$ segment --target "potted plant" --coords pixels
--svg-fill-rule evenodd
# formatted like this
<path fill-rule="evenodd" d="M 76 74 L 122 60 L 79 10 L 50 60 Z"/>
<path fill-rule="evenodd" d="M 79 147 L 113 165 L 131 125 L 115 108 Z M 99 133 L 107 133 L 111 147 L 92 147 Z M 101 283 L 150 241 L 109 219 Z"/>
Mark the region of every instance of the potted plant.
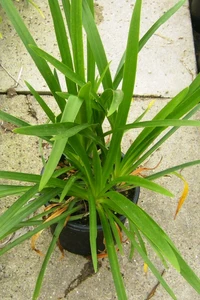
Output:
<path fill-rule="evenodd" d="M 181 0 L 161 17 L 147 32 L 143 37 L 139 39 L 142 0 L 137 0 L 132 13 L 126 49 L 114 78 L 112 79 L 104 48 L 94 20 L 94 2 L 90 0 L 62 1 L 64 13 L 63 17 L 58 0 L 49 0 L 61 61 L 52 56 L 38 47 L 16 10 L 11 0 L 0 0 L 2 6 L 45 80 L 60 109 L 60 114 L 56 115 L 47 105 L 44 100 L 30 84 L 26 83 L 29 89 L 49 119 L 49 124 L 31 125 L 0 110 L 0 118 L 17 126 L 14 132 L 19 134 L 34 135 L 48 142 L 52 147 L 51 153 L 40 175 L 1 171 L 0 178 L 5 180 L 10 179 L 32 184 L 30 185 L 0 185 L 0 196 L 23 193 L 0 217 L 0 239 L 5 238 L 22 227 L 34 225 L 34 229 L 8 244 L 0 251 L 1 255 L 25 240 L 38 234 L 44 229 L 51 226 L 54 233 L 43 263 L 32 299 L 38 298 L 45 270 L 51 255 L 64 230 L 74 222 L 86 223 L 89 229 L 90 250 L 95 273 L 98 265 L 98 249 L 97 240 L 99 225 L 103 231 L 103 241 L 109 261 L 118 298 L 127 299 L 116 251 L 122 252 L 121 229 L 130 241 L 132 251 L 134 247 L 172 298 L 176 297 L 147 255 L 145 245 L 147 241 L 163 262 L 168 261 L 186 280 L 196 291 L 200 294 L 200 281 L 181 256 L 172 241 L 155 221 L 129 198 L 136 197 L 137 187 L 145 188 L 172 197 L 171 192 L 154 182 L 155 179 L 192 165 L 199 164 L 199 160 L 172 167 L 144 178 L 139 175 L 140 165 L 181 126 L 200 126 L 200 121 L 189 120 L 200 107 L 200 75 L 191 84 L 177 95 L 150 121 L 141 121 L 144 113 L 131 123 L 127 123 L 127 117 L 131 105 L 136 74 L 138 53 L 155 31 L 181 7 L 185 1 Z M 125 154 L 121 150 L 124 133 L 135 128 L 143 128 Z M 61 72 L 65 77 L 67 90 L 62 92 L 57 71 Z M 83 27 L 86 33 L 87 49 L 87 67 L 85 72 Z M 105 132 L 103 124 L 106 119 L 110 125 L 110 130 Z M 44 212 L 37 213 L 38 209 L 45 206 Z M 124 224 L 124 217 L 128 222 L 128 229 Z M 36 213 L 33 217 L 29 217 L 32 212 Z M 49 64 L 55 68 L 50 70 Z M 98 77 L 95 76 L 98 68 Z"/>

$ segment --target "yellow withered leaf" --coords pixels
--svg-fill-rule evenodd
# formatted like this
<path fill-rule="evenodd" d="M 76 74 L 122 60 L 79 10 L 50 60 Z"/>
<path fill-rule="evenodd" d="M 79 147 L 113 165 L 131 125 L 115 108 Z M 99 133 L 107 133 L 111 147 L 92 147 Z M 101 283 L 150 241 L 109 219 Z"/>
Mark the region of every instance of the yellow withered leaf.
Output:
<path fill-rule="evenodd" d="M 148 110 L 151 109 L 151 108 L 154 104 L 156 100 L 151 100 L 153 101 L 149 101 L 151 102 L 149 103 L 147 108 Z"/>
<path fill-rule="evenodd" d="M 61 215 L 62 213 L 66 211 L 68 207 L 64 206 L 65 207 L 60 207 L 46 219 L 45 222 L 49 221 Z"/>
<path fill-rule="evenodd" d="M 189 190 L 189 185 L 188 183 L 183 176 L 175 172 L 173 174 L 178 177 L 182 180 L 184 184 L 184 188 L 181 196 L 178 202 L 177 208 L 175 213 L 174 218 L 175 219 L 187 197 Z"/>
<path fill-rule="evenodd" d="M 32 0 L 28 0 L 36 9 L 42 17 L 42 18 L 46 19 L 45 18 L 44 14 L 37 4 Z"/>
<path fill-rule="evenodd" d="M 145 262 L 144 265 L 144 267 L 143 267 L 145 275 L 148 273 L 148 266 Z"/>

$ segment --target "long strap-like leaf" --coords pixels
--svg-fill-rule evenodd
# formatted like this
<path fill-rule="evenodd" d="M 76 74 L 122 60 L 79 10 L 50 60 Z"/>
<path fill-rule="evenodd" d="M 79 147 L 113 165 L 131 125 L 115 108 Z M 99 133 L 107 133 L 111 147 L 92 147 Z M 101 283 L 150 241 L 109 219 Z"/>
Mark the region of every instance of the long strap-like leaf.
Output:
<path fill-rule="evenodd" d="M 59 238 L 59 236 L 64 226 L 65 220 L 64 218 L 60 220 L 56 227 L 52 240 L 50 244 L 44 260 L 38 276 L 34 292 L 33 298 L 31 299 L 36 300 L 39 298 L 40 291 L 45 273 L 48 263 L 53 252 L 57 242 Z"/>
<path fill-rule="evenodd" d="M 102 82 L 104 87 L 104 89 L 111 88 L 112 88 L 112 81 L 110 71 L 108 67 L 108 63 L 105 51 L 98 31 L 94 20 L 94 17 L 87 2 L 89 1 L 87 0 L 83 0 L 83 25 L 86 32 L 88 41 L 90 45 L 92 53 L 99 71 L 100 76 L 103 74 L 105 69 L 107 68 L 107 70 Z"/>
<path fill-rule="evenodd" d="M 123 100 L 119 107 L 115 126 L 118 128 L 125 125 L 130 107 L 130 105 L 132 98 L 135 81 L 136 75 L 137 64 L 139 41 L 140 21 L 142 1 L 141 0 L 137 0 L 134 8 L 131 20 L 129 31 L 127 44 L 126 51 L 126 56 L 124 69 L 122 89 L 124 94 Z M 119 145 L 123 135 L 123 131 L 117 131 L 113 133 L 113 134 L 108 155 L 103 170 L 103 177 L 106 182 L 108 174 L 110 174 L 111 170 L 113 169 L 113 165 L 115 157 L 116 150 L 119 151 Z"/>
<path fill-rule="evenodd" d="M 127 298 L 123 281 L 121 273 L 115 247 L 114 244 L 113 237 L 110 226 L 104 212 L 102 205 L 98 205 L 97 209 L 100 217 L 106 243 L 106 247 L 110 264 L 114 282 L 117 293 L 118 299 L 121 300 L 126 300 Z"/>
<path fill-rule="evenodd" d="M 84 56 L 83 43 L 82 22 L 82 0 L 77 0 L 75 1 L 71 1 L 70 14 L 70 27 L 72 46 L 73 54 L 75 70 L 77 74 L 81 77 L 84 82 L 85 78 L 84 72 L 85 74 L 84 65 Z"/>
<path fill-rule="evenodd" d="M 51 13 L 53 20 L 56 37 L 61 56 L 62 60 L 63 63 L 73 70 L 73 66 L 70 48 L 69 46 L 67 33 L 61 11 L 60 6 L 58 0 L 49 0 L 49 5 L 51 12 Z M 68 92 L 72 94 L 76 94 L 76 84 L 67 78 L 66 77 L 66 81 Z"/>
<path fill-rule="evenodd" d="M 65 149 L 68 138 L 65 138 L 60 140 L 60 139 L 55 141 L 49 158 L 44 170 L 44 172 L 42 176 L 39 189 L 42 190 L 45 186 L 51 177 L 53 173 L 56 168 L 59 161 L 64 150 Z M 81 106 L 83 101 L 76 96 L 70 96 L 63 112 L 61 123 L 64 122 L 74 122 Z M 68 112 L 68 111 L 70 111 L 70 116 Z"/>

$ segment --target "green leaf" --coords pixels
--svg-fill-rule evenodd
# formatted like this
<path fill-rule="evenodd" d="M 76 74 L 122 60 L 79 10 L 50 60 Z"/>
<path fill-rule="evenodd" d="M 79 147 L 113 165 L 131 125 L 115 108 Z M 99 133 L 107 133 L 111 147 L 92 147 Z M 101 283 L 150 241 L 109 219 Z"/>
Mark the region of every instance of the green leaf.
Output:
<path fill-rule="evenodd" d="M 90 215 L 89 219 L 90 235 L 90 242 L 91 254 L 94 270 L 96 273 L 97 271 L 98 266 L 97 251 L 98 253 L 97 244 L 97 215 L 95 199 L 90 191 L 88 191 L 88 195 L 89 211 Z"/>
<path fill-rule="evenodd" d="M 40 56 L 46 60 L 51 64 L 58 70 L 68 78 L 72 81 L 74 82 L 80 87 L 84 86 L 86 84 L 79 75 L 72 70 L 67 66 L 49 54 L 41 49 L 33 45 L 29 45 L 30 48 L 34 50 L 37 55 Z M 93 91 L 92 92 L 91 91 L 92 95 L 97 101 L 99 99 L 98 95 Z M 56 95 L 59 95 L 59 89 L 56 90 Z"/>
<path fill-rule="evenodd" d="M 150 28 L 144 35 L 140 41 L 140 49 L 144 48 L 143 47 L 151 37 L 156 31 L 156 30 L 160 28 L 161 24 L 162 25 L 174 15 L 183 5 L 186 1 L 187 0 L 179 0 L 176 4 L 163 14 Z"/>
<path fill-rule="evenodd" d="M 102 192 L 102 194 L 109 190 L 112 187 L 117 185 L 117 187 L 116 187 L 119 191 L 122 190 L 127 187 L 125 184 L 125 187 L 122 185 L 119 184 L 125 183 L 132 186 L 136 187 L 139 186 L 153 191 L 164 195 L 166 196 L 173 197 L 173 194 L 169 191 L 161 186 L 145 178 L 142 178 L 138 176 L 131 175 L 127 175 L 127 176 L 118 177 L 106 185 Z"/>
<path fill-rule="evenodd" d="M 52 176 L 52 178 L 56 178 L 64 174 L 66 174 L 70 172 L 72 170 L 74 170 L 74 167 L 70 166 L 68 167 L 63 167 L 59 169 L 55 170 L 55 171 Z"/>
<path fill-rule="evenodd" d="M 56 117 L 52 111 L 42 98 L 36 90 L 35 92 L 35 90 L 29 83 L 25 81 L 26 84 L 30 91 L 37 101 L 43 110 L 46 114 L 49 119 L 54 123 L 56 118 Z"/>
<path fill-rule="evenodd" d="M 200 85 L 200 74 L 198 74 L 194 80 L 192 82 L 189 87 L 189 93 L 193 93 L 194 92 L 198 89 L 199 89 Z"/>
<path fill-rule="evenodd" d="M 129 221 L 130 232 L 134 232 L 135 236 L 136 235 L 141 248 L 146 255 L 147 256 L 148 256 L 147 253 L 146 246 L 145 248 L 145 243 L 139 231 L 135 225 L 134 223 L 130 222 Z M 131 252 L 130 254 L 130 258 L 132 258 L 131 256 Z"/>
<path fill-rule="evenodd" d="M 113 99 L 113 95 L 114 91 L 113 90 L 109 88 L 109 89 L 104 90 L 102 94 L 101 95 L 100 100 L 100 104 L 103 108 L 104 112 L 104 114 L 109 110 L 109 108 L 111 105 Z M 105 117 L 104 115 L 102 116 Z"/>
<path fill-rule="evenodd" d="M 84 62 L 83 40 L 82 29 L 82 0 L 78 0 L 74 1 L 71 1 L 70 12 L 70 29 L 72 46 L 74 63 L 76 73 L 77 73 L 83 81 L 85 79 Z"/>
<path fill-rule="evenodd" d="M 126 124 L 126 122 L 132 98 L 136 75 L 137 63 L 138 54 L 139 46 L 140 16 L 141 12 L 141 6 L 142 0 L 137 0 L 134 7 L 130 24 L 126 49 L 126 58 L 124 67 L 123 78 L 122 89 L 124 96 L 123 100 L 119 107 L 115 124 L 115 128 L 122 127 Z M 108 177 L 112 170 L 116 157 L 115 153 L 119 150 L 123 133 L 122 131 L 114 132 L 111 140 L 110 147 L 105 163 L 103 170 L 103 177 L 106 183 Z"/>
<path fill-rule="evenodd" d="M 122 236 L 121 238 L 122 232 L 121 234 L 120 228 L 116 222 L 115 221 L 113 213 L 108 209 L 105 206 L 104 209 L 106 213 L 106 215 L 109 221 L 113 236 L 114 236 L 114 240 L 116 244 L 117 249 L 119 250 L 121 255 L 125 254 L 124 253 L 122 245 L 122 239 L 121 241 Z"/>
<path fill-rule="evenodd" d="M 126 153 L 122 162 L 124 173 L 126 173 L 129 166 L 133 164 L 134 160 L 138 157 L 145 151 L 162 132 L 165 128 L 159 127 L 150 127 L 148 128 L 144 128 L 131 145 Z M 182 91 L 166 104 L 152 120 L 152 121 L 161 120 L 167 119 L 168 117 L 178 106 L 187 96 L 188 92 L 188 88 L 187 88 Z M 177 118 L 173 118 L 173 117 L 170 119 L 179 119 Z"/>
<path fill-rule="evenodd" d="M 124 95 L 123 91 L 119 90 L 114 91 L 113 89 L 113 98 L 107 114 L 108 117 L 112 115 L 116 110 L 118 110 L 120 104 L 122 103 Z"/>
<path fill-rule="evenodd" d="M 165 259 L 161 253 L 160 252 L 158 248 L 157 250 L 157 248 L 151 241 L 147 239 L 149 244 L 150 244 L 153 250 L 157 255 L 166 269 L 168 269 L 168 265 Z"/>
<path fill-rule="evenodd" d="M 28 182 L 39 183 L 41 179 L 41 175 L 30 174 L 26 173 L 14 172 L 4 171 L 0 171 L 0 178 L 6 179 L 13 180 Z M 65 183 L 62 179 L 54 178 L 54 176 L 59 176 L 58 171 L 58 170 L 54 172 L 51 179 L 49 180 L 48 187 L 58 187 L 62 189 L 65 187 Z M 84 189 L 77 185 L 73 186 L 75 187 L 72 186 L 70 190 L 70 195 L 84 199 L 87 199 L 87 193 Z M 67 171 L 64 167 L 63 169 L 64 169 Z M 72 168 L 68 168 L 69 170 Z"/>
<path fill-rule="evenodd" d="M 70 7 L 71 5 L 69 0 L 62 0 L 62 3 L 65 16 L 67 24 L 68 30 L 69 30 L 69 34 L 71 34 L 70 31 L 71 33 L 70 26 Z"/>
<path fill-rule="evenodd" d="M 88 42 L 89 42 L 92 53 L 99 71 L 100 76 L 103 74 L 108 65 L 108 61 L 107 60 L 106 55 L 100 36 L 96 25 L 94 19 L 94 17 L 86 0 L 82 1 L 83 5 L 83 25 L 87 35 Z M 112 88 L 112 81 L 110 72 L 109 68 L 108 68 L 104 77 L 102 81 L 104 88 L 104 89 L 111 88 Z"/>
<path fill-rule="evenodd" d="M 179 170 L 181 170 L 185 168 L 200 164 L 200 160 L 196 160 L 194 161 L 189 162 L 182 164 L 178 165 L 164 170 L 151 175 L 146 177 L 146 179 L 153 180 L 155 180 L 156 179 L 164 176 Z"/>
<path fill-rule="evenodd" d="M 177 119 L 181 117 L 187 113 L 191 110 L 196 106 L 199 104 L 200 100 L 200 88 L 199 88 L 194 91 L 195 92 L 190 93 L 190 89 L 188 93 L 188 94 L 179 104 L 174 110 L 171 114 L 168 115 L 168 119 Z"/>
<path fill-rule="evenodd" d="M 0 185 L 0 197 L 6 197 L 10 195 L 16 195 L 26 191 L 30 189 L 30 186 L 20 186 L 4 185 Z"/>
<path fill-rule="evenodd" d="M 100 158 L 100 153 L 97 149 L 96 145 L 94 143 L 93 148 L 93 150 L 92 155 L 93 153 L 92 159 L 92 163 L 94 171 L 95 183 L 96 189 L 95 190 L 96 195 L 98 195 L 101 189 L 102 183 L 102 162 Z"/>
<path fill-rule="evenodd" d="M 142 49 L 147 42 L 161 25 L 163 25 L 172 15 L 176 13 L 179 8 L 185 3 L 185 0 L 180 0 L 172 7 L 159 18 L 144 35 L 141 39 L 139 43 L 139 51 Z M 113 84 L 113 85 L 116 90 L 123 77 L 123 73 L 124 65 L 125 60 L 126 52 L 125 52 L 122 57 L 117 70 L 116 73 Z"/>
<path fill-rule="evenodd" d="M 4 214 L 1 216 L 0 217 L 0 239 L 9 229 L 13 227 L 13 226 L 10 222 L 11 218 L 26 204 L 28 200 L 29 200 L 36 195 L 35 194 L 38 192 L 38 185 L 36 185 L 31 188 L 30 188 L 16 201 L 10 206 L 10 208 L 6 210 Z M 17 223 L 18 222 L 14 223 L 17 224 Z M 8 227 L 9 225 L 10 227 L 10 228 Z"/>
<path fill-rule="evenodd" d="M 68 78 L 72 81 L 79 85 L 81 88 L 84 84 L 85 86 L 85 83 L 79 74 L 76 73 L 69 67 L 52 56 L 46 52 L 39 48 L 34 45 L 31 45 L 30 43 L 29 47 L 39 56 L 46 60 L 50 63 L 58 70 L 62 73 Z M 59 92 L 59 88 L 54 91 Z"/>
<path fill-rule="evenodd" d="M 188 120 L 180 119 L 182 120 L 176 119 L 168 119 L 164 120 L 147 121 L 139 122 L 135 122 L 128 124 L 123 127 L 116 129 L 120 131 L 121 130 L 126 131 L 135 128 L 147 128 L 154 127 L 152 128 L 161 127 L 166 127 L 162 129 L 165 129 L 170 126 L 183 127 L 193 126 L 198 127 L 200 126 L 200 121 L 194 120 Z M 104 135 L 112 134 L 113 131 L 111 130 L 107 132 L 106 131 Z M 17 133 L 17 128 L 16 130 L 12 130 L 15 132 L 16 131 Z"/>
<path fill-rule="evenodd" d="M 49 6 L 51 11 L 52 19 L 53 17 L 54 28 L 58 45 L 60 53 L 62 60 L 62 62 L 66 65 L 72 70 L 73 70 L 73 65 L 72 60 L 70 47 L 69 46 L 67 33 L 61 11 L 60 6 L 58 0 L 49 0 Z M 69 93 L 74 94 L 76 94 L 77 91 L 75 83 L 70 80 L 66 78 L 67 89 Z"/>
<path fill-rule="evenodd" d="M 29 191 L 31 191 L 31 189 L 27 192 L 14 203 L 5 213 L 1 218 L 7 217 L 7 213 L 8 211 L 10 217 L 8 221 L 3 223 L 3 222 L 0 218 L 0 224 L 4 223 L 3 224 L 0 229 L 0 235 L 1 237 L 23 220 L 28 217 L 38 209 L 50 201 L 61 192 L 59 188 L 50 188 L 43 191 L 43 192 L 41 196 L 34 195 L 34 198 L 28 197 L 30 198 L 25 201 L 27 202 L 30 200 L 35 200 L 28 203 L 24 203 L 27 205 L 23 206 L 22 207 L 20 200 L 24 200 L 23 197 L 27 196 Z M 15 204 L 17 204 L 18 208 L 14 213 L 13 213 L 12 209 L 15 208 Z"/>
<path fill-rule="evenodd" d="M 54 232 L 52 240 L 49 246 L 44 260 L 38 277 L 37 280 L 32 300 L 37 300 L 39 296 L 45 272 L 51 256 L 53 252 L 57 242 L 59 238 L 59 236 L 64 226 L 65 220 L 65 218 L 63 218 L 63 219 L 59 221 Z"/>
<path fill-rule="evenodd" d="M 180 273 L 189 284 L 196 290 L 199 295 L 200 293 L 200 280 L 199 278 L 187 264 L 178 252 L 177 250 L 172 247 L 172 248 L 175 253 L 179 264 L 181 268 Z"/>
<path fill-rule="evenodd" d="M 136 0 L 130 24 L 126 49 L 126 55 L 125 60 L 123 77 L 122 86 L 122 90 L 124 93 L 124 99 L 120 107 L 120 112 L 118 115 L 118 121 L 117 121 L 119 125 L 124 125 L 126 122 L 127 116 L 129 111 L 131 100 L 132 100 L 135 81 L 137 68 L 137 64 L 139 49 L 139 43 L 140 23 L 141 11 L 142 1 L 140 0 Z"/>
<path fill-rule="evenodd" d="M 102 207 L 102 205 L 98 204 L 97 208 L 101 222 L 106 243 L 106 247 L 110 264 L 112 274 L 118 298 L 122 300 L 126 300 L 127 298 L 123 281 L 117 256 L 113 239 L 113 236 L 107 219 L 104 211 Z"/>
<path fill-rule="evenodd" d="M 137 243 L 131 231 L 128 231 L 127 229 L 122 223 L 116 216 L 114 216 L 115 220 L 122 229 L 132 244 L 133 246 L 138 252 L 143 259 L 146 264 L 148 265 L 152 272 L 159 281 L 163 287 L 173 299 L 177 299 L 173 292 L 168 285 L 161 275 L 157 269 L 151 261 L 147 256 L 146 252 L 142 246 Z M 133 224 L 132 221 L 131 224 Z"/>
<path fill-rule="evenodd" d="M 18 172 L 4 171 L 0 171 L 0 178 L 12 180 L 22 181 L 27 182 L 31 182 L 38 183 L 41 177 L 40 175 L 31 174 Z"/>
<path fill-rule="evenodd" d="M 77 177 L 75 176 L 71 177 L 68 178 L 64 188 L 63 188 L 62 192 L 60 196 L 59 202 L 62 202 L 65 198 L 70 189 L 74 183 L 77 179 Z"/>
<path fill-rule="evenodd" d="M 77 211 L 81 210 L 82 206 L 78 206 L 70 210 L 68 210 L 59 216 L 52 219 L 50 221 L 44 222 L 31 231 L 30 231 L 23 235 L 18 238 L 4 247 L 5 248 L 0 249 L 0 256 L 2 255 L 14 247 L 20 244 L 24 241 L 31 238 L 34 235 L 42 230 L 47 228 L 51 225 L 55 223 L 57 223 L 62 219 L 64 218 L 66 221 L 66 217 L 67 217 Z M 14 226 L 14 230 L 10 231 L 9 234 L 17 230 L 15 228 Z"/>
<path fill-rule="evenodd" d="M 94 87 L 94 91 L 97 92 L 100 86 L 101 85 L 104 78 L 108 69 L 109 69 L 110 65 L 110 63 L 108 63 L 108 64 L 102 73 L 100 77 L 97 76 L 96 80 L 95 81 Z"/>
<path fill-rule="evenodd" d="M 92 131 L 90 130 L 85 130 L 89 127 L 93 126 L 93 124 L 89 125 L 91 124 L 83 124 L 75 126 L 74 127 L 67 131 L 68 132 L 62 133 L 57 135 L 50 139 L 53 141 L 56 140 L 54 141 L 61 139 L 68 137 L 68 138 L 76 135 L 77 135 L 79 132 L 81 136 L 84 136 L 90 138 L 92 134 Z"/>
<path fill-rule="evenodd" d="M 106 115 L 107 115 L 109 123 L 110 123 L 112 129 L 115 125 L 115 120 L 116 114 L 114 114 L 118 109 L 119 106 L 123 100 L 123 92 L 120 90 L 115 91 L 111 89 L 106 89 L 102 94 L 100 98 L 100 102 L 99 102 L 104 112 L 100 115 L 99 119 L 99 123 L 102 124 L 104 120 Z"/>
<path fill-rule="evenodd" d="M 83 86 L 80 90 L 78 94 L 78 97 L 84 100 L 82 108 L 80 112 L 80 116 L 79 118 L 81 121 L 82 122 L 92 123 L 92 118 L 93 114 L 92 107 L 92 100 L 90 96 L 91 92 L 91 82 L 89 82 Z"/>
<path fill-rule="evenodd" d="M 7 122 L 11 122 L 10 123 L 20 127 L 23 126 L 29 126 L 29 123 L 26 122 L 7 113 L 3 111 L 0 110 L 0 119 Z"/>
<path fill-rule="evenodd" d="M 135 248 L 134 244 L 130 239 L 131 245 L 130 243 L 130 248 L 129 259 L 131 260 L 133 257 L 135 252 Z M 135 240 L 135 227 L 131 225 L 134 224 L 128 221 L 129 225 L 129 230 L 131 234 L 133 239 Z"/>
<path fill-rule="evenodd" d="M 13 130 L 13 132 L 20 134 L 31 135 L 40 137 L 47 136 L 54 136 L 61 135 L 64 137 L 68 138 L 91 126 L 90 124 L 79 124 L 71 122 L 63 122 L 59 123 L 49 124 L 40 125 L 26 126 Z"/>
<path fill-rule="evenodd" d="M 145 152 L 140 158 L 136 160 L 134 164 L 130 164 L 132 165 L 129 167 L 128 173 L 130 173 L 143 163 L 146 159 L 150 157 L 150 155 L 160 147 L 167 139 L 174 134 L 179 127 L 174 127 L 171 129 L 156 142 L 155 143 L 154 145 L 150 147 L 150 149 Z M 195 107 L 186 115 L 185 115 L 183 119 L 186 120 L 192 117 L 200 108 L 200 104 Z"/>
<path fill-rule="evenodd" d="M 95 79 L 95 61 L 90 44 L 87 38 L 87 81 L 90 81 L 94 87 Z M 89 8 L 90 8 L 92 16 L 94 16 L 94 1 L 92 0 L 87 0 Z M 95 90 L 96 92 L 98 91 L 96 90 Z"/>
<path fill-rule="evenodd" d="M 64 150 L 65 149 L 68 138 L 63 138 L 65 139 L 60 139 L 55 141 L 49 158 L 44 170 L 44 172 L 42 176 L 39 188 L 39 190 L 42 190 L 45 186 L 51 177 L 53 173 L 56 168 L 59 161 Z M 61 122 L 74 122 L 82 104 L 82 100 L 77 97 L 78 96 L 70 96 L 64 110 L 62 115 Z"/>
<path fill-rule="evenodd" d="M 166 128 L 170 126 L 182 127 L 183 126 L 200 126 L 200 121 L 192 120 L 187 120 L 171 119 L 168 119 L 164 120 L 157 120 L 140 122 L 136 122 L 126 125 L 122 128 L 119 128 L 119 130 L 127 130 L 135 128 L 140 128 L 145 127 L 143 128 L 152 127 L 166 127 Z"/>
<path fill-rule="evenodd" d="M 142 233 L 145 236 L 154 243 L 164 257 L 166 257 L 171 264 L 180 272 L 180 266 L 178 261 L 176 255 L 171 247 L 168 242 L 168 238 L 164 232 L 154 220 L 140 208 L 128 199 L 122 195 L 116 192 L 109 192 L 105 194 L 109 198 L 109 202 L 107 199 L 101 199 L 99 202 L 105 204 L 113 210 L 123 215 L 128 218 L 132 222 L 133 222 Z"/>
<path fill-rule="evenodd" d="M 61 87 L 60 80 L 59 79 L 57 70 L 54 68 L 53 72 L 58 84 L 59 84 L 59 90 L 63 89 Z M 59 97 L 59 93 L 58 95 L 59 91 L 58 93 L 56 91 L 56 93 Z"/>
<path fill-rule="evenodd" d="M 151 241 L 162 256 L 168 260 L 174 267 L 200 295 L 200 280 L 197 276 L 187 264 L 183 259 L 171 240 L 155 221 L 147 214 L 140 208 L 125 197 L 115 192 L 110 192 L 106 194 L 109 199 L 102 199 L 98 201 L 103 205 L 107 205 L 111 209 L 127 217 L 129 221 L 133 222 L 146 238 Z M 133 244 L 135 242 L 132 240 Z"/>
<path fill-rule="evenodd" d="M 58 95 L 64 99 L 68 99 L 71 94 L 67 92 L 57 92 Z"/>
<path fill-rule="evenodd" d="M 92 190 L 94 194 L 95 192 L 94 181 L 92 171 L 90 162 L 90 158 L 85 150 L 84 145 L 82 145 L 80 140 L 79 140 L 77 136 L 74 136 L 70 138 L 70 146 L 71 146 L 78 157 L 82 167 L 82 172 L 85 174 L 84 179 L 90 187 Z"/>

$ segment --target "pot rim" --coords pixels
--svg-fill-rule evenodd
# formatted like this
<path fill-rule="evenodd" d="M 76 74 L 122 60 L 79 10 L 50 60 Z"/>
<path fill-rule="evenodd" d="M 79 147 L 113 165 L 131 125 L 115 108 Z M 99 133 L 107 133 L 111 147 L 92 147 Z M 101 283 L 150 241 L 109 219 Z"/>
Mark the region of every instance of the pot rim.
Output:
<path fill-rule="evenodd" d="M 85 225 L 83 224 L 77 223 L 76 219 L 75 221 L 69 221 L 67 224 L 67 226 L 79 231 L 81 227 L 82 232 L 83 231 L 88 231 L 90 227 L 89 225 Z M 138 202 L 140 191 L 140 187 L 138 187 L 140 186 L 132 188 L 136 191 L 135 192 L 132 200 L 133 203 L 137 204 Z M 122 215 L 119 217 L 120 221 L 124 221 L 126 218 L 126 217 Z M 97 225 L 97 229 L 100 230 L 102 230 L 102 225 Z"/>

